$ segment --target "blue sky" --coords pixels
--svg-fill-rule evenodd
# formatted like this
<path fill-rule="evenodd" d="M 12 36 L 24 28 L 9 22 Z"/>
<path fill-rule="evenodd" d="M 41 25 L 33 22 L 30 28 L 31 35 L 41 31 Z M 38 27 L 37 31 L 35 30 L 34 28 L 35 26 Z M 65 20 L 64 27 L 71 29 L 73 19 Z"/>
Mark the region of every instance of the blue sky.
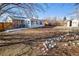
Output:
<path fill-rule="evenodd" d="M 44 9 L 47 11 L 43 12 L 38 12 L 38 17 L 42 19 L 50 17 L 65 17 L 63 16 L 69 17 L 71 15 L 69 14 L 73 12 L 75 7 L 74 8 L 73 3 L 48 3 L 48 7 Z M 14 8 L 10 10 L 13 11 L 15 13 L 17 10 L 17 15 L 20 16 L 21 16 L 25 17 L 26 15 L 24 14 L 26 13 L 21 10 L 16 8 Z M 21 12 L 23 13 L 18 13 Z M 12 6 L 12 5 L 11 4 L 11 6 Z M 9 5 L 9 7 L 10 7 L 10 6 Z M 6 6 L 6 8 L 7 8 L 7 7 Z"/>
<path fill-rule="evenodd" d="M 62 17 L 66 16 L 69 17 L 70 15 L 70 13 L 72 13 L 75 7 L 74 7 L 72 3 L 50 3 L 48 4 L 49 8 L 46 9 L 46 12 L 42 13 L 38 13 L 39 17 L 40 18 L 53 17 Z"/>

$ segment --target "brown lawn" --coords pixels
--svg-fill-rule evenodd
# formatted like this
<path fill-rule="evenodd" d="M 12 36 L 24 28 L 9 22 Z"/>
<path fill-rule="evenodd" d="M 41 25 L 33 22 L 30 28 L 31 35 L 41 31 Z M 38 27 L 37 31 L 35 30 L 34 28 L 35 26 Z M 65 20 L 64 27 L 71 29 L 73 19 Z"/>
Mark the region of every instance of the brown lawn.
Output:
<path fill-rule="evenodd" d="M 56 28 L 43 28 L 29 29 L 24 29 L 19 31 L 9 32 L 1 32 L 0 35 L 0 55 L 11 55 L 11 56 L 15 55 L 13 56 L 18 55 L 46 55 L 46 54 L 44 54 L 41 50 L 42 46 L 43 47 L 41 42 L 49 38 L 52 38 L 54 36 L 59 35 L 57 36 L 62 35 L 67 32 L 72 32 L 68 29 L 70 28 L 66 28 L 62 27 L 63 28 L 59 27 L 61 28 L 57 27 L 58 28 L 54 27 Z M 68 42 L 70 42 L 65 40 L 61 42 L 57 42 L 57 47 L 52 49 L 48 51 L 47 51 L 47 55 L 75 55 L 79 55 L 79 50 L 78 52 L 79 48 L 78 45 L 75 45 L 75 46 L 71 44 L 69 47 L 68 43 L 69 44 Z M 67 43 L 67 46 L 64 46 L 65 43 Z M 72 40 L 75 41 L 75 40 L 76 39 Z M 77 30 L 78 32 L 78 29 Z"/>

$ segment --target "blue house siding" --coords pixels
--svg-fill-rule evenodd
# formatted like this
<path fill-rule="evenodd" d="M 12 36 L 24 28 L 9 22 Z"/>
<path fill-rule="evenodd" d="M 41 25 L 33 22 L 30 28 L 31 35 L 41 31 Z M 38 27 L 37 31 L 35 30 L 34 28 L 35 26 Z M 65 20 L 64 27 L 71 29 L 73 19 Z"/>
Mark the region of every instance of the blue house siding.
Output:
<path fill-rule="evenodd" d="M 44 24 L 42 20 L 37 20 L 39 19 L 36 20 L 29 19 L 25 20 L 25 26 L 26 28 L 30 28 L 43 27 L 44 25 Z"/>

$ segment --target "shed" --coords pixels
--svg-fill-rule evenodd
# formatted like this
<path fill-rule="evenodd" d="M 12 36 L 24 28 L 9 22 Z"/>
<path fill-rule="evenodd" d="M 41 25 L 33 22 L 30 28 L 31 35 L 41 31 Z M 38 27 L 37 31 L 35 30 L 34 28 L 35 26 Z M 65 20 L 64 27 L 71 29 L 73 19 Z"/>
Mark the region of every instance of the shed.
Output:
<path fill-rule="evenodd" d="M 79 27 L 79 20 L 74 19 L 72 20 L 68 20 L 67 23 L 67 27 Z"/>

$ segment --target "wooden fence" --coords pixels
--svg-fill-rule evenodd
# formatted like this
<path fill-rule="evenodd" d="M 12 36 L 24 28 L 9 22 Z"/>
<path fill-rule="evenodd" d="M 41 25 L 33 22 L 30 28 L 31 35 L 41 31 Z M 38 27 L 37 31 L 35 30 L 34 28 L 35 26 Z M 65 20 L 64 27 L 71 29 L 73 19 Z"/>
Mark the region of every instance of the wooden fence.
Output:
<path fill-rule="evenodd" d="M 12 23 L 6 22 L 5 23 L 1 22 L 0 25 L 0 31 L 4 31 L 4 30 L 13 28 Z"/>

